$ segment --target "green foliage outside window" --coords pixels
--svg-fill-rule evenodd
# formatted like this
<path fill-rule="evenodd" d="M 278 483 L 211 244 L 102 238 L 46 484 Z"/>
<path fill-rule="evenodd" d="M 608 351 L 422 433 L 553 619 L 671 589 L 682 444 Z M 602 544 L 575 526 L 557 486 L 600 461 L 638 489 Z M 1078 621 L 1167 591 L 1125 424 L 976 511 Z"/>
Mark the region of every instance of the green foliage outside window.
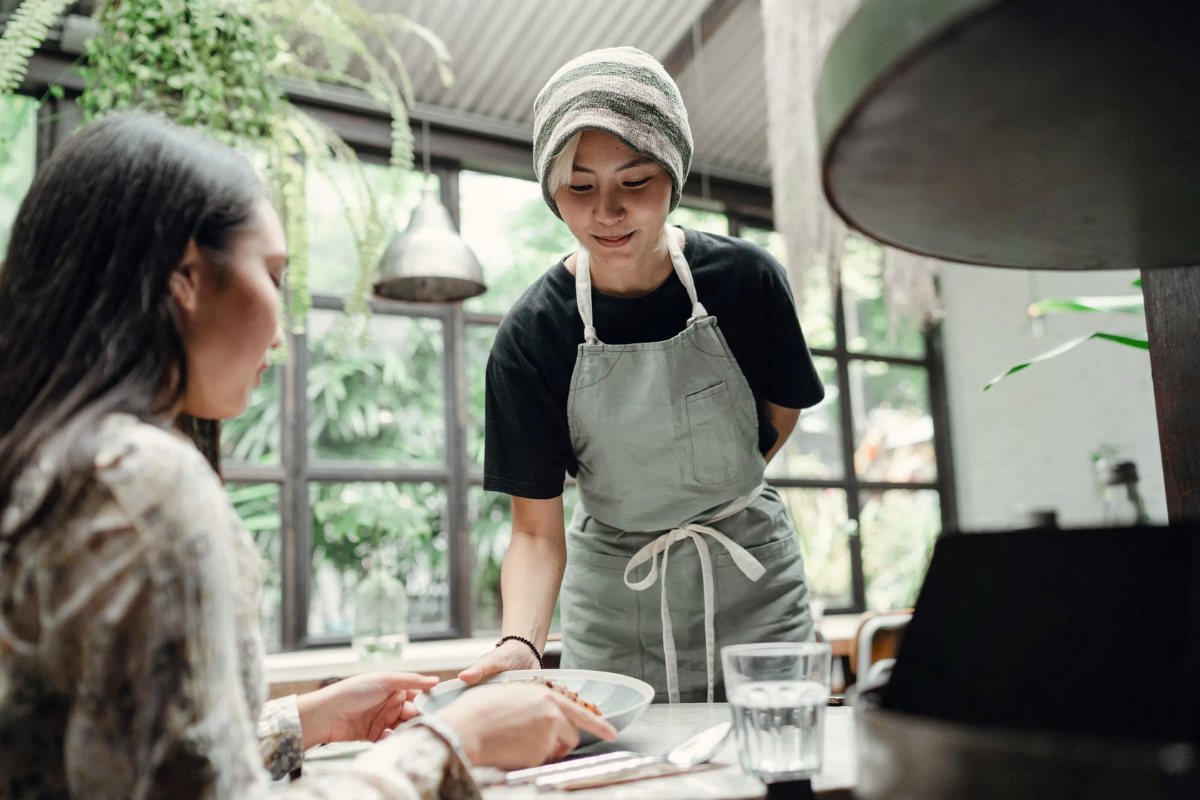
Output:
<path fill-rule="evenodd" d="M 682 206 L 678 206 L 668 217 L 667 222 L 668 224 L 708 233 L 725 236 L 729 234 L 729 220 L 724 214 Z"/>
<path fill-rule="evenodd" d="M 812 597 L 832 606 L 848 606 L 852 604 L 851 571 L 849 540 L 850 528 L 847 516 L 846 492 L 842 489 L 785 488 L 779 491 L 795 522 L 804 560 L 806 575 Z"/>
<path fill-rule="evenodd" d="M 347 348 L 336 330 L 349 322 L 335 312 L 313 311 L 310 320 L 310 358 L 307 387 L 309 410 L 307 437 L 313 457 L 325 460 L 350 460 L 408 464 L 442 462 L 445 436 L 442 377 L 442 333 L 439 321 L 379 315 L 372 318 L 369 342 Z"/>
<path fill-rule="evenodd" d="M 478 257 L 484 269 L 488 289 L 486 293 L 465 303 L 466 310 L 505 315 L 534 281 L 578 246 L 565 224 L 555 216 L 544 203 L 539 185 L 530 181 L 465 171 L 460 174 L 460 215 L 462 236 Z"/>
<path fill-rule="evenodd" d="M 886 610 L 912 607 L 915 602 L 929 564 L 934 544 L 941 529 L 939 495 L 934 490 L 903 491 L 862 492 L 860 522 L 867 607 L 872 610 Z"/>
<path fill-rule="evenodd" d="M 473 487 L 468 494 L 468 505 L 471 524 L 471 541 L 474 557 L 472 594 L 473 600 L 473 627 L 478 632 L 500 630 L 502 607 L 500 576 L 503 559 L 511 540 L 512 530 L 511 495 L 485 491 L 480 487 Z M 564 508 L 564 524 L 569 525 L 578 502 L 578 493 L 575 487 L 565 487 L 563 498 Z M 559 609 L 556 605 L 551 625 L 552 629 L 557 629 L 559 624 Z"/>
<path fill-rule="evenodd" d="M 32 98 L 16 95 L 0 95 L 0 262 L 7 250 L 11 227 L 20 204 L 33 178 L 36 160 L 36 102 Z"/>
<path fill-rule="evenodd" d="M 410 630 L 442 630 L 450 625 L 445 526 L 446 495 L 443 489 L 428 483 L 359 482 L 310 484 L 310 501 L 313 517 L 313 539 L 308 630 L 310 635 L 350 635 L 353 618 L 353 594 L 371 560 L 381 562 L 386 570 L 399 576 L 406 585 L 410 607 Z"/>
<path fill-rule="evenodd" d="M 850 351 L 903 356 L 920 358 L 924 353 L 924 333 L 919 318 L 902 314 L 890 319 L 883 289 L 883 251 L 879 245 L 857 235 L 849 235 L 845 240 L 840 272 L 846 309 L 847 347 Z"/>
<path fill-rule="evenodd" d="M 343 351 L 333 328 L 349 322 L 333 312 L 314 311 L 309 334 L 311 338 L 307 394 L 309 409 L 308 440 L 315 456 L 324 459 L 406 463 L 440 461 L 444 439 L 441 380 L 441 336 L 437 321 L 377 316 L 371 322 L 378 331 L 367 344 Z M 436 577 L 445 575 L 443 520 L 444 492 L 433 486 L 384 483 L 310 484 L 314 559 L 313 634 L 349 633 L 346 606 L 365 570 L 364 559 L 376 553 L 408 581 L 415 626 L 444 627 L 445 588 Z M 253 393 L 247 412 L 223 425 L 224 457 L 260 463 L 277 462 L 282 431 L 276 366 Z M 260 515 L 256 499 L 232 493 L 235 506 L 245 521 Z"/>
<path fill-rule="evenodd" d="M 260 623 L 267 652 L 274 652 L 280 649 L 281 629 L 280 611 L 282 602 L 282 579 L 280 571 L 281 525 L 279 510 L 280 488 L 277 484 L 259 484 L 237 485 L 230 484 L 226 488 L 229 499 L 239 511 L 244 525 L 253 537 L 258 551 L 262 580 L 262 595 L 260 609 Z"/>

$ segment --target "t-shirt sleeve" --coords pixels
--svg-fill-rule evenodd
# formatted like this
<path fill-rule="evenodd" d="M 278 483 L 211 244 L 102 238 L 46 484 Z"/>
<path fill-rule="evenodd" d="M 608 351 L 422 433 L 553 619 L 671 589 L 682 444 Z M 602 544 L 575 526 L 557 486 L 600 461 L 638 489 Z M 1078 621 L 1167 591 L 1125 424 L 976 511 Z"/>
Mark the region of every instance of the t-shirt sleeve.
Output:
<path fill-rule="evenodd" d="M 766 338 L 767 346 L 766 373 L 762 393 L 764 400 L 786 408 L 801 409 L 815 405 L 823 399 L 825 392 L 804 337 L 786 273 L 781 265 L 768 253 L 760 248 L 756 248 L 763 260 L 763 283 L 766 312 L 764 316 L 768 328 Z"/>
<path fill-rule="evenodd" d="M 567 466 L 572 454 L 565 409 L 555 401 L 534 367 L 509 365 L 494 355 L 489 358 L 486 374 L 484 489 L 531 499 L 551 499 L 562 494 Z"/>

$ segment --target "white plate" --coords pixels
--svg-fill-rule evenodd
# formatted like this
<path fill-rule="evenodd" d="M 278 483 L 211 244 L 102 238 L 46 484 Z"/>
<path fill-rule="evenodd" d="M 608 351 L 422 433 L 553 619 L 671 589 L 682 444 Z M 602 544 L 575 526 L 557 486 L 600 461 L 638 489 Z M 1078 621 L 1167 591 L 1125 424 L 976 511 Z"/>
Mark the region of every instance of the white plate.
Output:
<path fill-rule="evenodd" d="M 519 670 L 497 673 L 478 685 L 528 682 L 537 679 L 549 680 L 574 692 L 582 699 L 597 706 L 603 717 L 619 731 L 631 724 L 639 717 L 654 698 L 654 688 L 645 682 L 619 674 L 587 670 Z M 415 699 L 417 710 L 438 712 L 471 687 L 456 678 L 442 683 Z M 580 747 L 599 741 L 592 734 L 581 731 Z"/>

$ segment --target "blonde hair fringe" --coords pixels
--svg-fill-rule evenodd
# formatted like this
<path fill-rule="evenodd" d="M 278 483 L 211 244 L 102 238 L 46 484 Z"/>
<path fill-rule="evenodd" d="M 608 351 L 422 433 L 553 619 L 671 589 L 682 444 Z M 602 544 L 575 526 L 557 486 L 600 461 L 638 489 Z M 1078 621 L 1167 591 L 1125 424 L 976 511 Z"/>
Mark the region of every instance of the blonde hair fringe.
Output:
<path fill-rule="evenodd" d="M 583 133 L 583 130 L 573 135 L 567 142 L 552 164 L 547 183 L 550 196 L 555 197 L 558 191 L 571 183 L 574 159 Z"/>

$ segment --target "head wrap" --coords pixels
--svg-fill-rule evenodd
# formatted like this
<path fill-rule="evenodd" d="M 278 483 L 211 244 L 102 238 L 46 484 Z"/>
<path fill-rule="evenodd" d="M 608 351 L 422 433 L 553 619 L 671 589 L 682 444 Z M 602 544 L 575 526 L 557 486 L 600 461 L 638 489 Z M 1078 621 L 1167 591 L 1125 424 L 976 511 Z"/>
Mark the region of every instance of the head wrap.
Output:
<path fill-rule="evenodd" d="M 568 62 L 552 76 L 536 98 L 534 106 L 534 166 L 545 200 L 555 214 L 562 217 L 547 184 L 555 159 L 574 135 L 586 129 L 609 132 L 635 151 L 658 162 L 670 176 L 673 183 L 671 210 L 677 206 L 690 168 L 693 145 L 687 114 L 678 87 L 660 63 L 648 54 L 631 47 L 617 47 L 591 51 Z"/>

